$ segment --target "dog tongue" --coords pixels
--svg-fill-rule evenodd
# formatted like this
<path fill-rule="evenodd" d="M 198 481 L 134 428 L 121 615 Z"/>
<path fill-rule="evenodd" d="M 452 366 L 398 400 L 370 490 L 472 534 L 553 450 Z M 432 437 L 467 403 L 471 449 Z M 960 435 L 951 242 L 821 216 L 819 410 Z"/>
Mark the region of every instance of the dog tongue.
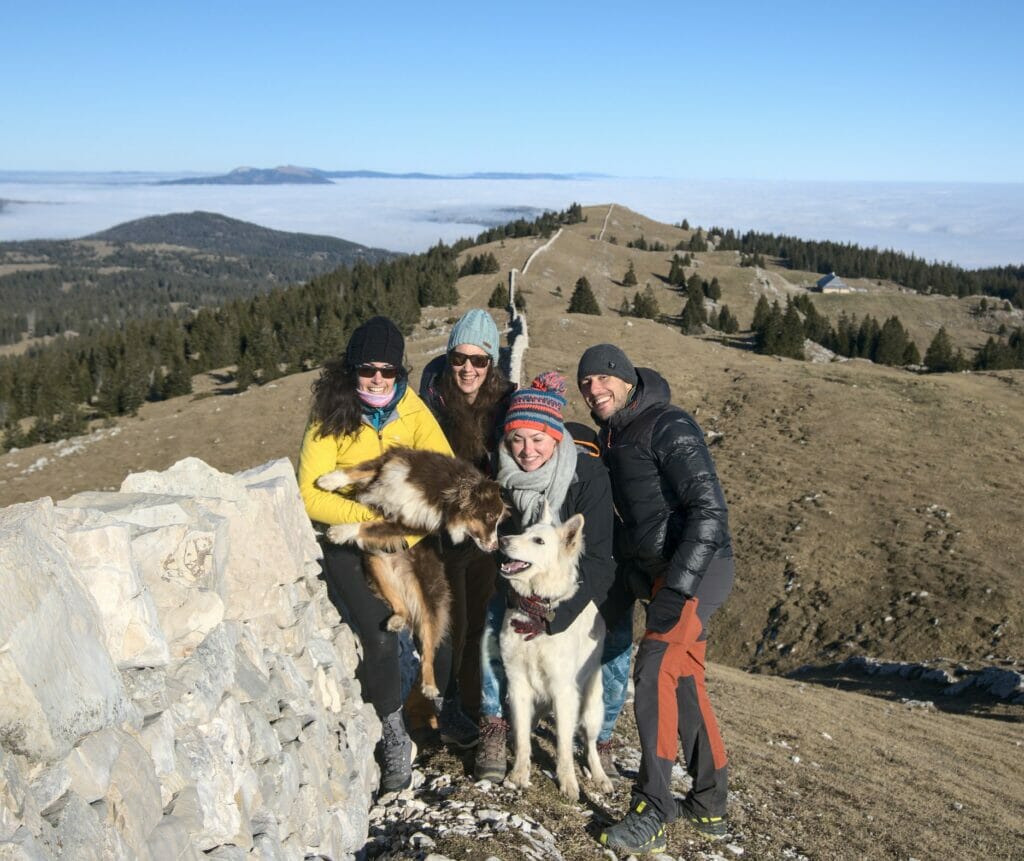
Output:
<path fill-rule="evenodd" d="M 510 560 L 501 565 L 502 572 L 506 574 L 514 574 L 529 567 L 529 563 L 518 560 Z"/>

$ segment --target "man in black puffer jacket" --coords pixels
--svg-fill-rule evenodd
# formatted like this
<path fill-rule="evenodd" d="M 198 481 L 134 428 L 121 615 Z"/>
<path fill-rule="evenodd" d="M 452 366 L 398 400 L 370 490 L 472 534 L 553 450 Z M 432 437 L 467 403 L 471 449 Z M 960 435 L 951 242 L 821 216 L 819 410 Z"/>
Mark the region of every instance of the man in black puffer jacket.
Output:
<path fill-rule="evenodd" d="M 605 343 L 587 349 L 578 366 L 578 387 L 600 428 L 601 453 L 610 472 L 618 519 L 615 540 L 615 558 L 639 598 L 648 600 L 645 632 L 636 657 L 634 709 L 643 754 L 629 813 L 599 836 L 601 843 L 619 852 L 665 852 L 664 824 L 682 816 L 706 837 L 719 838 L 726 834 L 727 755 L 706 692 L 704 672 L 708 620 L 732 590 L 734 567 L 726 504 L 701 428 L 689 414 L 670 403 L 670 385 L 653 370 L 635 367 L 619 348 Z M 678 802 L 671 793 L 671 775 L 679 744 L 694 784 L 685 798 Z"/>

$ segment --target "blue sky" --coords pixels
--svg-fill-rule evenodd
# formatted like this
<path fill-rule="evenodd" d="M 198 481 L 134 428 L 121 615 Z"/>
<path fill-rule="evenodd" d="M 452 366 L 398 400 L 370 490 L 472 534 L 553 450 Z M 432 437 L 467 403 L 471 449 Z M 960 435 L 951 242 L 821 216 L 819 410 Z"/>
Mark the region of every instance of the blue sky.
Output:
<path fill-rule="evenodd" d="M 1024 182 L 1024 51 L 1020 49 L 1024 4 L 1008 2 L 715 3 L 653 0 L 638 5 L 592 2 L 416 3 L 297 2 L 55 3 L 8 3 L 0 19 L 0 169 L 222 171 L 241 165 L 299 164 L 329 169 L 454 172 L 489 170 L 576 172 L 714 179 Z"/>

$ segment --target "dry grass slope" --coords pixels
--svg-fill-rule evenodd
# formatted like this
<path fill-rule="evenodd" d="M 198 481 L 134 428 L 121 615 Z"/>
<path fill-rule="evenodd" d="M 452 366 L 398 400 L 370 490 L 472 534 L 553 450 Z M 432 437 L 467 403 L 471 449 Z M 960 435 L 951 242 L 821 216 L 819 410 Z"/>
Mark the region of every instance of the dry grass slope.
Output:
<path fill-rule="evenodd" d="M 782 673 L 806 664 L 829 665 L 855 653 L 900 660 L 1011 664 L 1024 658 L 1024 545 L 1019 535 L 1024 496 L 1024 371 L 922 377 L 860 361 L 819 365 L 764 357 L 706 338 L 683 337 L 671 324 L 622 318 L 615 313 L 626 291 L 618 283 L 632 259 L 642 288 L 650 281 L 664 312 L 678 314 L 683 298 L 664 283 L 672 254 L 626 249 L 625 242 L 643 235 L 671 246 L 689 234 L 614 205 L 606 232 L 619 242 L 597 241 L 609 207 L 588 207 L 588 222 L 568 227 L 521 280 L 531 326 L 526 375 L 554 367 L 572 375 L 583 348 L 608 340 L 621 345 L 637 364 L 656 368 L 670 381 L 676 402 L 693 413 L 705 429 L 722 435 L 712 448 L 730 506 L 739 569 L 735 593 L 715 621 L 712 650 L 713 690 L 732 755 L 735 793 L 732 811 L 751 858 L 781 858 L 786 845 L 813 857 L 1022 857 L 1024 741 L 1020 707 L 970 702 L 961 707 L 975 716 L 941 713 L 951 707 L 932 695 L 940 709 L 901 706 L 901 690 L 880 690 L 881 699 L 787 679 L 751 676 L 739 668 Z M 277 457 L 296 458 L 315 372 L 289 377 L 242 395 L 210 394 L 152 405 L 79 445 L 48 445 L 0 456 L 0 504 L 116 486 L 129 471 L 165 468 L 187 454 L 231 472 Z M 964 347 L 983 343 L 987 324 L 965 312 L 966 300 L 914 296 L 880 288 L 877 293 L 816 299 L 824 313 L 897 313 L 925 348 L 924 333 L 941 322 Z M 718 275 L 726 302 L 745 326 L 761 291 L 780 296 L 812 278 L 794 272 L 739 269 L 733 253 L 696 254 L 703 278 Z M 460 306 L 427 310 L 408 347 L 416 369 L 445 347 L 449 322 L 468 307 L 482 306 L 503 274 L 462 279 Z M 538 786 L 522 802 L 535 812 L 542 809 L 553 832 L 562 817 L 567 848 L 586 822 Z M 601 318 L 566 314 L 568 299 L 580 275 L 587 275 L 602 308 Z M 503 267 L 520 267 L 542 240 L 507 240 L 469 253 L 493 252 Z M 568 404 L 572 418 L 589 419 L 577 395 Z M 586 839 L 564 857 L 594 857 Z M 675 827 L 674 846 L 686 836 Z"/>

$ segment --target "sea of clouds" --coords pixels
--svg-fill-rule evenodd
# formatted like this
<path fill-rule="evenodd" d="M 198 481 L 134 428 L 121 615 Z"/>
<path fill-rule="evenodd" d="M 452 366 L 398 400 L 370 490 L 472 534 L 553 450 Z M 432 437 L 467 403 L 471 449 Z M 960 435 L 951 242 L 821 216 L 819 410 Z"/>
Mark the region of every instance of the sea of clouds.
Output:
<path fill-rule="evenodd" d="M 225 185 L 163 186 L 154 184 L 170 175 L 133 173 L 96 174 L 0 172 L 0 240 L 76 238 L 143 216 L 200 210 L 215 212 L 276 229 L 329 235 L 402 252 L 422 251 L 439 240 L 450 242 L 521 216 L 531 218 L 545 209 L 562 210 L 574 201 L 585 205 L 617 203 L 659 221 L 748 229 L 899 250 L 930 260 L 950 261 L 968 268 L 1024 263 L 1024 184 L 849 183 L 628 178 L 544 179 L 345 179 L 326 185 L 229 186 Z"/>

